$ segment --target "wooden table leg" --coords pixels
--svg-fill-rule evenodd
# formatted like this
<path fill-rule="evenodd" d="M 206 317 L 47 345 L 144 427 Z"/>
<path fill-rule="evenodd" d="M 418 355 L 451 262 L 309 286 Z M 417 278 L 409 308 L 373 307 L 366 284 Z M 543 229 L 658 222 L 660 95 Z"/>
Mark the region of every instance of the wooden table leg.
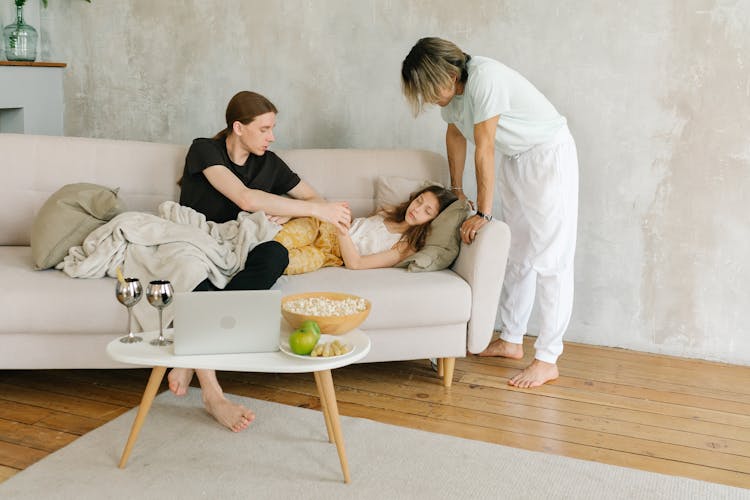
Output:
<path fill-rule="evenodd" d="M 348 465 L 340 422 L 335 391 L 330 370 L 316 372 L 323 390 L 326 405 L 328 409 L 328 413 L 340 461 L 345 483 L 350 483 L 350 477 Z"/>
<path fill-rule="evenodd" d="M 119 468 L 124 468 L 143 424 L 166 371 L 166 367 L 157 366 L 153 368 L 145 390 L 143 394 L 139 408 L 119 464 Z"/>
<path fill-rule="evenodd" d="M 326 402 L 325 393 L 322 387 L 320 379 L 318 372 L 313 372 L 314 377 L 319 396 L 321 401 L 321 405 L 324 416 L 326 426 L 328 434 L 328 438 L 330 443 L 334 443 L 334 438 L 331 425 L 330 416 L 328 411 L 328 407 Z"/>

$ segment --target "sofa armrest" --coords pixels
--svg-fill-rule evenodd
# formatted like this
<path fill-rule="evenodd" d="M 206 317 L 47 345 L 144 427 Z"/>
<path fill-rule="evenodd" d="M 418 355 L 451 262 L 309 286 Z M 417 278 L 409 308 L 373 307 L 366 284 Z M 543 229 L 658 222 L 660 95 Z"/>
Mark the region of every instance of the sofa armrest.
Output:
<path fill-rule="evenodd" d="M 510 229 L 504 222 L 492 220 L 478 232 L 473 243 L 469 245 L 462 243 L 458 257 L 452 267 L 453 271 L 460 275 L 470 285 L 472 292 L 471 316 L 467 328 L 467 350 L 473 354 L 484 350 L 492 339 L 506 266 L 510 242 Z"/>

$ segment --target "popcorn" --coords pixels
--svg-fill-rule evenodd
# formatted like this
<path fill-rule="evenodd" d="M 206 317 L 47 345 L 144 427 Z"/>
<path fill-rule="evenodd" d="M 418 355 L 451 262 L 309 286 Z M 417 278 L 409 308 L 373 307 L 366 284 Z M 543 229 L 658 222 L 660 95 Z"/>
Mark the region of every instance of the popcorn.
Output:
<path fill-rule="evenodd" d="M 353 299 L 349 298 L 341 300 L 337 300 L 321 297 L 311 297 L 287 301 L 284 306 L 284 309 L 293 313 L 314 316 L 348 316 L 366 310 L 366 301 L 362 298 Z"/>

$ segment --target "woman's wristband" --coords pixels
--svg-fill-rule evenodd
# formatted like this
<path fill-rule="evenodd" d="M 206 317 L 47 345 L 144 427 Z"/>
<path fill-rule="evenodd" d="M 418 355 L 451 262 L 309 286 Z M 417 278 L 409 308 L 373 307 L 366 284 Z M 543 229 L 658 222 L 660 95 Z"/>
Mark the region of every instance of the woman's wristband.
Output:
<path fill-rule="evenodd" d="M 450 190 L 453 191 L 463 191 L 462 187 L 456 186 L 450 186 Z"/>
<path fill-rule="evenodd" d="M 493 218 L 491 214 L 486 214 L 478 210 L 477 210 L 475 214 L 475 215 L 479 216 L 488 221 L 491 221 Z"/>

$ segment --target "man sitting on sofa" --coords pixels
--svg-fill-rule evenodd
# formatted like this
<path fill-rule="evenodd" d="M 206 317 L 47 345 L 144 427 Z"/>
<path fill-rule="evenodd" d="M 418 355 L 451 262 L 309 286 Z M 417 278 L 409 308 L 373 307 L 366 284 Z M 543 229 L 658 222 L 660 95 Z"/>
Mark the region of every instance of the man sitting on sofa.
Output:
<path fill-rule="evenodd" d="M 240 211 L 254 212 L 263 211 L 275 222 L 282 223 L 293 217 L 313 217 L 330 223 L 344 231 L 351 222 L 351 214 L 346 202 L 327 202 L 267 147 L 275 140 L 273 132 L 277 110 L 269 100 L 255 92 L 241 91 L 231 99 L 226 110 L 226 128 L 210 139 L 200 138 L 194 140 L 187 154 L 181 183 L 180 203 L 204 214 L 208 220 L 220 223 L 235 219 Z M 252 410 L 232 402 L 225 397 L 214 370 L 175 368 L 168 375 L 170 391 L 179 396 L 186 394 L 194 373 L 198 378 L 202 391 L 202 398 L 207 411 L 220 423 L 235 432 L 244 430 L 254 418 Z M 271 241 L 257 245 L 249 252 L 244 269 L 234 276 L 224 290 L 270 289 L 288 265 L 288 252 L 279 242 Z M 210 282 L 206 280 L 197 286 L 195 291 L 217 290 Z"/>

